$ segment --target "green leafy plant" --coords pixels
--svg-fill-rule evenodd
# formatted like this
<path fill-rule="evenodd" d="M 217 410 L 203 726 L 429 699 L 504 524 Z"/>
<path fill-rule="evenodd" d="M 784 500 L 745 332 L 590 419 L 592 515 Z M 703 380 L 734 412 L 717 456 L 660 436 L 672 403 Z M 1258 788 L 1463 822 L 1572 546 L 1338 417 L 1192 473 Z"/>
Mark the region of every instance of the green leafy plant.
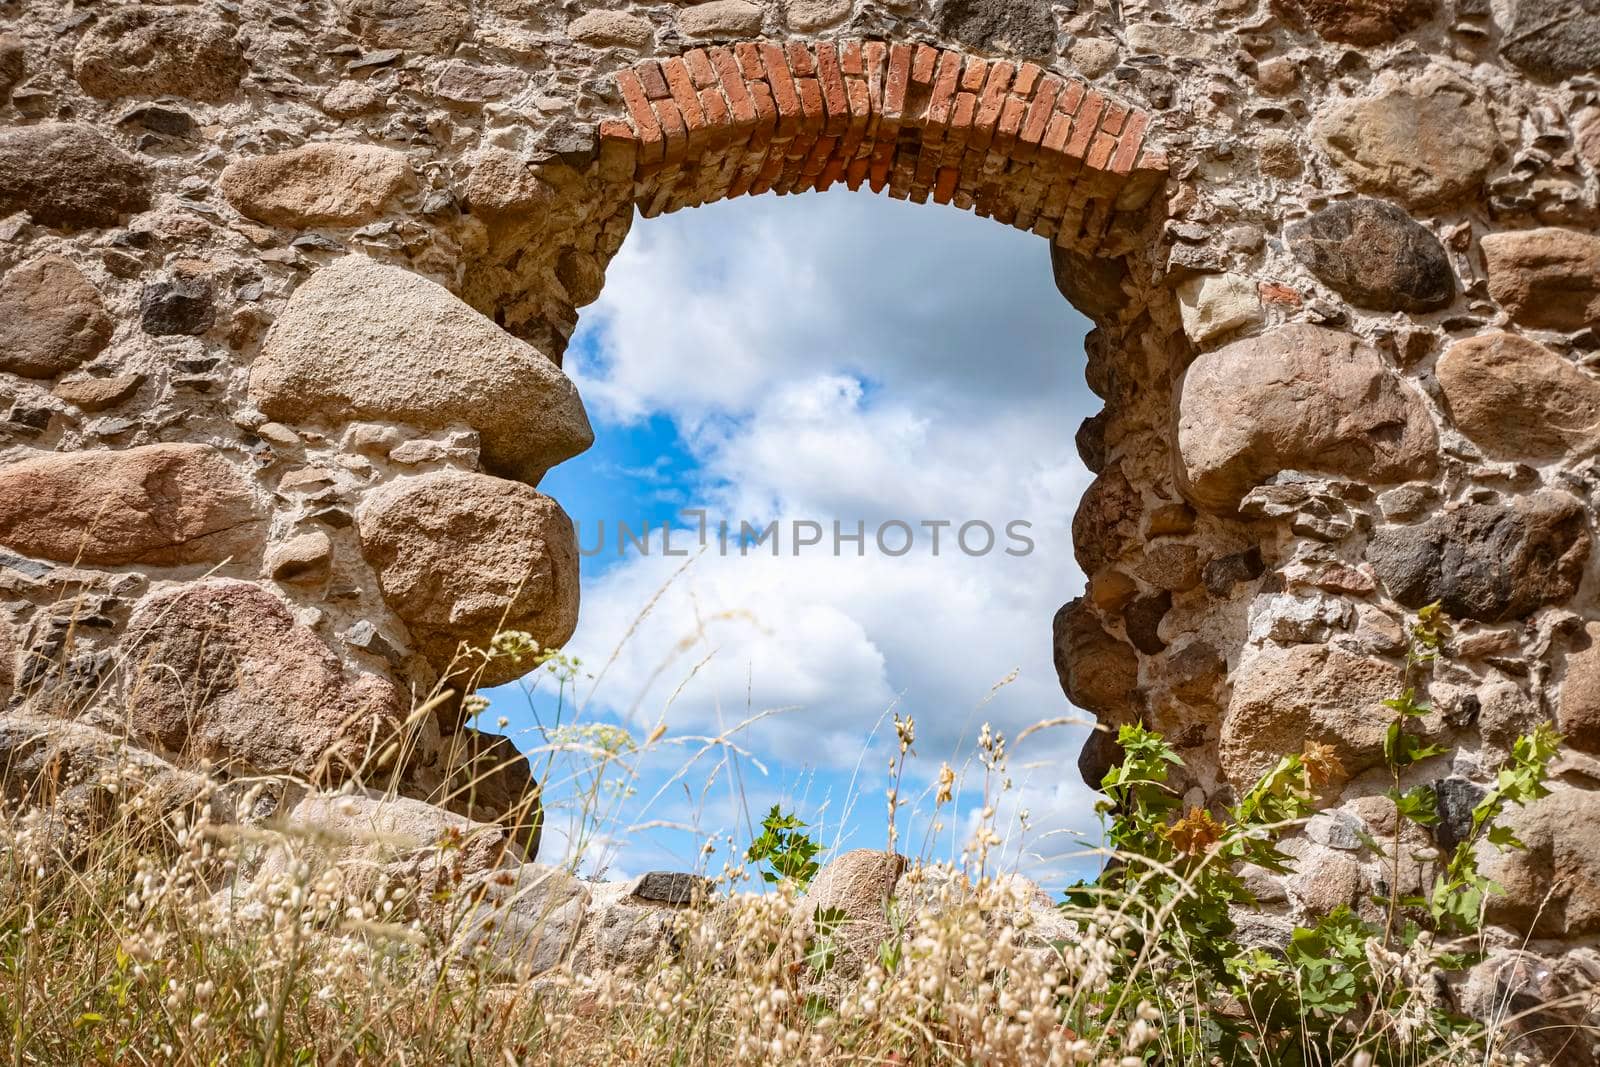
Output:
<path fill-rule="evenodd" d="M 1145 909 L 1129 926 L 1138 930 L 1115 961 L 1109 1005 L 1147 1000 L 1182 1025 L 1170 1030 L 1170 1049 L 1184 1059 L 1307 1067 L 1361 1058 L 1375 1065 L 1414 1063 L 1483 1044 L 1476 1024 L 1452 1015 L 1435 994 L 1437 973 L 1464 968 L 1472 958 L 1447 939 L 1481 928 L 1484 901 L 1498 890 L 1477 868 L 1481 841 L 1506 850 L 1522 845 L 1500 820 L 1507 810 L 1546 795 L 1547 768 L 1562 740 L 1545 724 L 1516 742 L 1509 761 L 1473 812 L 1470 831 L 1436 866 L 1432 890 L 1424 896 L 1403 897 L 1393 891 L 1360 907 L 1338 906 L 1311 926 L 1294 929 L 1281 950 L 1242 944 L 1238 923 L 1257 904 L 1240 872 L 1246 864 L 1284 875 L 1294 867 L 1278 843 L 1318 810 L 1321 791 L 1343 781 L 1346 771 L 1333 747 L 1309 740 L 1301 753 L 1286 755 L 1232 806 L 1220 811 L 1183 807 L 1167 780 L 1183 760 L 1160 735 L 1138 724 L 1118 731 L 1124 759 L 1102 779 L 1108 840 L 1117 851 L 1097 881 L 1067 894 L 1070 909 Z M 1417 727 L 1432 714 L 1425 697 L 1428 674 L 1451 636 L 1449 621 L 1437 604 L 1421 610 L 1411 628 L 1403 692 L 1383 704 L 1393 717 L 1381 746 L 1397 818 L 1391 842 L 1364 842 L 1389 860 L 1390 887 L 1399 885 L 1404 824 L 1430 829 L 1441 821 L 1433 787 L 1414 783 L 1422 765 L 1446 753 Z M 1112 1021 L 1104 1014 L 1073 1020 L 1079 1032 L 1092 1032 Z"/>
<path fill-rule="evenodd" d="M 804 892 L 821 867 L 815 858 L 821 851 L 821 846 L 807 833 L 808 825 L 793 813 L 784 813 L 776 803 L 762 822 L 762 833 L 754 839 L 746 854 L 746 859 L 753 864 L 764 864 L 769 868 L 761 872 L 764 881 L 772 886 L 788 882 Z"/>

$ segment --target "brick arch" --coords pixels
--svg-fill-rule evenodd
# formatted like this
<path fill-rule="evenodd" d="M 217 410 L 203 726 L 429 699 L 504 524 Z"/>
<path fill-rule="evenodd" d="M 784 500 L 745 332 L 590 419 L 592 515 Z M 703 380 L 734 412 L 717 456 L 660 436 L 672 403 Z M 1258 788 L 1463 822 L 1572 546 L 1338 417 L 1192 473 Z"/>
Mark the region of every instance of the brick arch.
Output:
<path fill-rule="evenodd" d="M 858 39 L 778 42 L 749 41 L 723 47 L 694 48 L 676 57 L 639 62 L 615 76 L 628 118 L 602 121 L 599 133 L 608 173 L 632 176 L 635 202 L 646 217 L 748 194 L 824 191 L 839 183 L 918 202 L 949 203 L 1070 246 L 1094 246 L 1120 214 L 1143 207 L 1166 178 L 1167 155 L 1150 141 L 1151 114 L 1108 96 L 1082 79 L 1049 72 L 1035 63 L 989 60 L 953 49 Z"/>

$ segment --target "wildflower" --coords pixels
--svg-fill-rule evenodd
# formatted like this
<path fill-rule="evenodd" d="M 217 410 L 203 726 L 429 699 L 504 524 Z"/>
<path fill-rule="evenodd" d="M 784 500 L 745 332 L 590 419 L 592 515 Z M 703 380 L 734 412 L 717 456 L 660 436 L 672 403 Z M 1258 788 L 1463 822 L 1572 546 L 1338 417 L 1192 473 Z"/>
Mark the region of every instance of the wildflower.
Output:
<path fill-rule="evenodd" d="M 1332 745 L 1311 740 L 1305 742 L 1302 754 L 1302 761 L 1311 782 L 1314 786 L 1321 787 L 1341 783 L 1348 779 L 1348 773 Z"/>
<path fill-rule="evenodd" d="M 1192 806 L 1183 818 L 1165 828 L 1163 834 L 1178 852 L 1191 856 L 1201 856 L 1222 838 L 1222 828 L 1207 810 Z"/>

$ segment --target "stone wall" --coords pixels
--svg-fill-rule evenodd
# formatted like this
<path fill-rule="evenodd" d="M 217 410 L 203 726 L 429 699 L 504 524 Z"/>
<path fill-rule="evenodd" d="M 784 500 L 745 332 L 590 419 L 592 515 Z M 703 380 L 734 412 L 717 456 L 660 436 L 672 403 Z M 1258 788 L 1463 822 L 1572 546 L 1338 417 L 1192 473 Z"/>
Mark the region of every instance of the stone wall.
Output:
<path fill-rule="evenodd" d="M 1448 814 L 1468 810 L 1520 731 L 1552 719 L 1568 737 L 1553 797 L 1517 818 L 1530 850 L 1501 861 L 1493 946 L 1566 954 L 1562 967 L 1593 966 L 1600 914 L 1600 630 L 1591 544 L 1600 425 L 1600 200 L 1600 12 L 1565 0 L 1065 0 L 727 0 L 606 6 L 586 0 L 345 0 L 340 4 L 86 5 L 11 3 L 0 52 L 0 650 L 14 713 L 98 719 L 155 752 L 244 772 L 397 779 L 429 796 L 496 740 L 460 730 L 459 699 L 402 728 L 416 703 L 454 675 L 504 682 L 528 667 L 512 650 L 461 661 L 503 624 L 558 646 L 576 624 L 577 566 L 570 522 L 535 485 L 593 438 L 560 357 L 634 217 L 737 195 L 844 184 L 973 209 L 1051 240 L 1061 292 L 1094 320 L 1086 377 L 1107 408 L 1077 432 L 1095 480 L 1072 527 L 1088 589 L 1055 619 L 1064 688 L 1106 724 L 1147 721 L 1183 747 L 1186 801 L 1215 805 L 1285 752 L 1330 744 L 1343 766 L 1342 802 L 1303 835 L 1301 875 L 1257 884 L 1290 917 L 1395 888 L 1364 839 L 1393 829 L 1376 704 L 1399 687 L 1406 611 L 1440 599 L 1459 623 L 1425 724 L 1454 754 L 1423 769 Z M 493 818 L 528 789 L 525 774 L 469 812 Z M 1091 780 L 1114 754 L 1100 736 L 1082 761 Z"/>

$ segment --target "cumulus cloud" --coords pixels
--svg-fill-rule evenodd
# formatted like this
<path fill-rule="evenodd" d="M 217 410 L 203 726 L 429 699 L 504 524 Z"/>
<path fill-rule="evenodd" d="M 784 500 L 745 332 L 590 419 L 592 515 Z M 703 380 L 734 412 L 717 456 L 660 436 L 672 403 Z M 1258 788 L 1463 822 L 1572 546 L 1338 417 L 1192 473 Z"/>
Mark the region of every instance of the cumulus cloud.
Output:
<path fill-rule="evenodd" d="M 780 556 L 764 545 L 723 555 L 716 544 L 687 558 L 664 558 L 658 529 L 651 553 L 588 567 L 580 632 L 572 645 L 602 676 L 593 703 L 644 731 L 664 721 L 672 734 L 714 734 L 760 715 L 738 742 L 785 773 L 702 798 L 676 789 L 641 819 L 743 823 L 746 808 L 795 787 L 795 773 L 825 774 L 821 797 L 846 838 L 874 834 L 842 817 L 853 802 L 861 819 L 881 823 L 885 734 L 869 749 L 869 734 L 891 708 L 916 716 L 920 756 L 907 789 L 924 789 L 942 760 L 966 764 L 979 726 L 986 720 L 1012 735 L 1038 720 L 1071 713 L 1052 669 L 1050 619 L 1082 586 L 1069 540 L 1070 517 L 1089 479 L 1073 446 L 1074 429 L 1099 406 L 1082 384 L 1082 321 L 1054 290 L 1044 242 L 956 212 L 858 196 L 830 195 L 726 204 L 640 224 L 611 268 L 605 298 L 589 313 L 569 368 L 602 426 L 666 415 L 676 423 L 699 468 L 686 497 L 713 517 L 784 524 Z M 1073 761 L 1085 730 L 1069 727 L 1038 734 L 1016 758 L 1018 790 L 1005 814 L 1029 807 L 1039 851 L 1061 860 L 1048 832 L 1092 828 L 1092 795 L 1078 783 Z M 936 557 L 924 521 L 987 521 L 1001 537 L 995 549 L 977 558 L 962 552 L 947 528 Z M 871 531 L 890 519 L 911 524 L 919 539 L 911 554 L 886 559 L 871 545 Z M 868 528 L 867 556 L 831 553 L 831 522 Z M 827 531 L 823 544 L 795 555 L 787 537 L 794 520 L 815 521 Z M 1005 526 L 1030 522 L 1031 553 L 1006 555 Z M 663 760 L 642 774 L 646 794 L 670 771 Z M 672 534 L 673 549 L 695 546 L 686 527 Z"/>

